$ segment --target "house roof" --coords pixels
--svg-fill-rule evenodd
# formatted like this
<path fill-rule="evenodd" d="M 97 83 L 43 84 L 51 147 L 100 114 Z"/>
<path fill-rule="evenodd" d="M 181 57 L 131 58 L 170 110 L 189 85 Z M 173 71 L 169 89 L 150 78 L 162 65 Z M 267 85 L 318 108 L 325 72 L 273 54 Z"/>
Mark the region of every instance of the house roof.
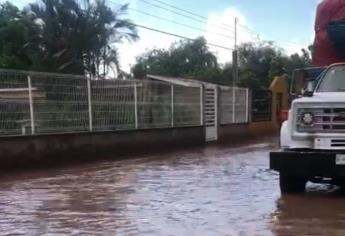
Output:
<path fill-rule="evenodd" d="M 199 87 L 203 85 L 209 86 L 213 86 L 215 87 L 219 85 L 196 80 L 177 77 L 171 77 L 152 75 L 148 74 L 147 77 L 149 79 L 155 80 L 172 84 L 177 85 L 188 87 Z"/>

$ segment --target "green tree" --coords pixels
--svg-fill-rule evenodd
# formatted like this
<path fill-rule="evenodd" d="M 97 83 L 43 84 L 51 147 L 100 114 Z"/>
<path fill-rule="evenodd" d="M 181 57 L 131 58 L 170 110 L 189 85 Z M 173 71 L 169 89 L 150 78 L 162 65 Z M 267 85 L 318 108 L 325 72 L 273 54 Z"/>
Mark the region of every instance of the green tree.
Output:
<path fill-rule="evenodd" d="M 206 39 L 200 38 L 195 41 L 184 40 L 175 43 L 168 49 L 154 49 L 137 58 L 137 62 L 132 68 L 132 72 L 136 78 L 144 78 L 147 73 L 166 76 L 183 77 L 190 78 L 213 83 L 231 86 L 233 85 L 232 74 L 232 65 L 228 64 L 223 66 L 218 64 L 216 57 L 208 49 Z M 271 42 L 264 42 L 260 44 L 245 43 L 239 47 L 239 76 L 240 78 L 239 85 L 255 89 L 263 89 L 268 87 L 275 76 L 286 74 L 291 75 L 294 69 L 311 66 L 310 51 L 302 49 L 301 54 L 293 54 L 289 56 L 285 54 Z"/>
<path fill-rule="evenodd" d="M 9 3 L 0 4 L 0 41 L 1 45 L 0 52 L 0 63 L 1 67 L 17 69 L 27 69 L 45 71 L 80 74 L 90 74 L 98 77 L 102 76 L 104 77 L 109 67 L 114 64 L 118 75 L 120 74 L 119 57 L 116 49 L 117 45 L 125 40 L 132 41 L 138 39 L 137 31 L 133 23 L 128 19 L 124 17 L 128 9 L 128 5 L 124 5 L 114 11 L 106 5 L 105 0 L 86 1 L 82 5 L 76 0 L 41 0 L 40 3 L 30 4 L 21 11 L 16 7 Z"/>
<path fill-rule="evenodd" d="M 272 44 L 268 42 L 269 43 L 263 43 L 259 45 L 255 45 L 250 43 L 244 44 L 239 47 L 239 55 L 240 79 L 244 81 L 248 84 L 255 85 L 259 85 L 259 87 L 268 87 L 271 80 L 269 72 L 271 68 L 273 60 L 277 57 L 280 52 L 274 48 Z"/>
<path fill-rule="evenodd" d="M 284 54 L 281 49 L 277 48 L 270 42 L 266 42 L 258 45 L 255 45 L 250 43 L 241 45 L 239 49 L 240 73 L 240 85 L 243 86 L 255 89 L 263 88 L 267 88 L 275 76 L 286 74 L 291 76 L 294 70 L 299 68 L 303 68 L 311 66 L 311 53 L 305 49 L 301 49 L 301 54 L 296 53 L 289 56 Z"/>
<path fill-rule="evenodd" d="M 22 21 L 22 14 L 18 8 L 12 4 L 8 2 L 0 4 L 0 68 L 21 69 L 28 69 L 33 65 L 27 50 L 27 42 L 25 22 Z M 37 29 L 35 25 L 31 28 Z"/>
<path fill-rule="evenodd" d="M 86 1 L 83 7 L 75 0 L 42 0 L 42 4 L 31 4 L 28 11 L 33 12 L 35 16 L 32 20 L 32 23 L 40 21 L 42 33 L 40 44 L 42 59 L 40 64 L 44 70 L 82 74 L 88 73 L 98 77 L 103 73 L 100 71 L 101 63 L 105 66 L 109 63 L 110 58 L 107 52 L 113 50 L 111 46 L 109 51 L 109 44 L 120 43 L 123 39 L 134 40 L 138 38 L 137 32 L 135 27 L 129 20 L 122 17 L 127 11 L 128 5 L 124 5 L 116 11 L 111 10 L 106 4 L 104 0 Z M 112 60 L 115 61 L 113 53 Z"/>
<path fill-rule="evenodd" d="M 131 68 L 131 72 L 132 72 L 134 77 L 138 79 L 144 79 L 146 76 L 147 75 L 147 71 L 145 63 L 142 59 L 138 59 L 137 63 Z M 160 74 L 162 75 L 162 73 L 157 73 L 157 75 Z"/>
<path fill-rule="evenodd" d="M 154 49 L 138 57 L 136 65 L 133 66 L 132 71 L 135 77 L 142 78 L 145 73 L 167 76 L 179 77 L 192 75 L 200 71 L 208 70 L 212 68 L 217 70 L 218 64 L 216 56 L 212 54 L 209 50 L 205 39 L 201 37 L 193 41 L 183 40 L 172 44 L 168 50 L 164 49 Z"/>
<path fill-rule="evenodd" d="M 208 68 L 207 69 L 194 71 L 189 77 L 193 79 L 196 79 L 202 81 L 219 84 L 222 85 L 233 86 L 233 77 L 232 64 L 227 64 L 222 67 Z"/>

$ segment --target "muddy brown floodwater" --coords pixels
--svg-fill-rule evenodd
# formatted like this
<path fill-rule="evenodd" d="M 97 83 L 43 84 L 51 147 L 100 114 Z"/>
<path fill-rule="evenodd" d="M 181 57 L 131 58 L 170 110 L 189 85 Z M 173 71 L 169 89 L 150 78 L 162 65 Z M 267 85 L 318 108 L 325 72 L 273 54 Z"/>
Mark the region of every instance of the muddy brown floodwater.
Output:
<path fill-rule="evenodd" d="M 106 161 L 75 167 L 63 168 L 45 171 L 33 171 L 0 178 L 0 235 L 187 235 L 240 235 L 345 235 L 345 198 L 330 186 L 309 185 L 307 194 L 281 197 L 278 186 L 278 175 L 268 169 L 268 151 L 277 149 L 273 141 L 261 142 L 234 147 L 214 146 L 146 157 L 138 157 L 128 160 Z"/>

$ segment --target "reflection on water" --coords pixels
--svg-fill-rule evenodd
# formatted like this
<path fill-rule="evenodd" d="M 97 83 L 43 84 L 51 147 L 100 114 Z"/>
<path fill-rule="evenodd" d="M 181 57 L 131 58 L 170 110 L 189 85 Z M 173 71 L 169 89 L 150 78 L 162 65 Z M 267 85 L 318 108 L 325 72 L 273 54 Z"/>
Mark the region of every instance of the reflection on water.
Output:
<path fill-rule="evenodd" d="M 272 221 L 275 235 L 345 235 L 345 194 L 332 186 L 323 185 L 312 185 L 308 187 L 308 191 L 306 194 L 296 195 L 289 195 L 281 197 L 277 202 L 277 210 L 272 215 Z"/>
<path fill-rule="evenodd" d="M 308 235 L 313 234 L 344 235 L 343 228 L 345 209 L 342 197 L 334 193 L 328 193 L 329 189 L 317 189 L 305 195 L 281 197 L 278 188 L 278 174 L 268 170 L 268 152 L 275 147 L 268 143 L 233 148 L 225 147 L 211 147 L 120 161 L 110 161 L 76 167 L 28 173 L 0 179 L 0 235 L 37 235 L 41 234 L 72 235 L 234 235 Z"/>

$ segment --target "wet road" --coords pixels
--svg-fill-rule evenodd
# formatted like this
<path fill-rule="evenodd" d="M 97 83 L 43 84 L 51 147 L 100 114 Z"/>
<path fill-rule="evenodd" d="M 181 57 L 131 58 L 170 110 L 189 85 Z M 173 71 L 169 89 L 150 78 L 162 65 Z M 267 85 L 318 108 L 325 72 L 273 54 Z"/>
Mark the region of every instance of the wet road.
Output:
<path fill-rule="evenodd" d="M 268 152 L 277 148 L 273 142 L 269 142 L 255 143 L 241 147 L 210 147 L 147 157 L 139 157 L 131 160 L 107 161 L 80 166 L 46 171 L 35 171 L 0 178 L 0 235 L 189 235 L 266 235 L 345 235 L 345 196 L 341 196 L 329 186 L 310 185 L 307 193 L 302 195 L 281 197 L 278 186 L 278 174 L 268 170 Z"/>

